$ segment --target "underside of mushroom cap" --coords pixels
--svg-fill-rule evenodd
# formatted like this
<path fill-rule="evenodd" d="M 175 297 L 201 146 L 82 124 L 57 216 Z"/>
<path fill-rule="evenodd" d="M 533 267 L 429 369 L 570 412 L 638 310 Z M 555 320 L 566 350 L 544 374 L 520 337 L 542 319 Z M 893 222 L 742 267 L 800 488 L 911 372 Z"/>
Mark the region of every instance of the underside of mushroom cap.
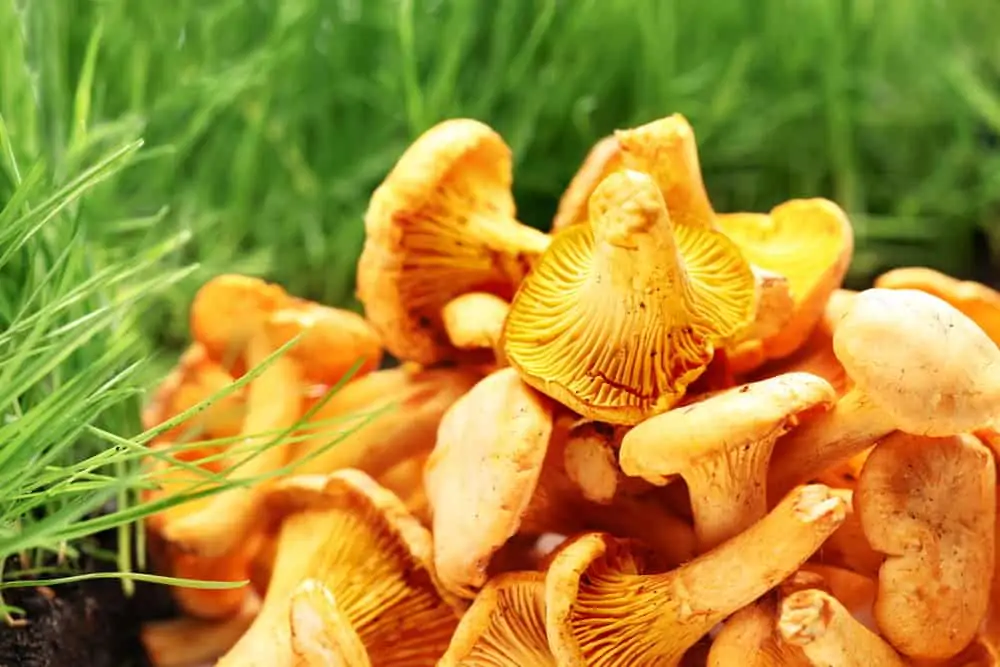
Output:
<path fill-rule="evenodd" d="M 672 225 L 659 190 L 648 175 L 625 170 L 610 175 L 592 195 L 590 225 L 575 225 L 558 234 L 531 274 L 525 279 L 513 302 L 504 327 L 503 346 L 508 362 L 520 372 L 525 381 L 583 416 L 610 423 L 632 424 L 675 405 L 690 383 L 705 371 L 717 346 L 749 326 L 753 313 L 755 293 L 754 275 L 735 245 L 722 234 L 701 227 Z"/>
<path fill-rule="evenodd" d="M 822 198 L 792 200 L 775 207 L 768 215 L 748 213 L 720 214 L 717 219 L 719 229 L 736 242 L 750 263 L 788 278 L 795 305 L 795 312 L 790 322 L 776 333 L 763 339 L 764 351 L 767 358 L 780 358 L 792 353 L 804 342 L 823 313 L 824 306 L 831 292 L 840 286 L 848 268 L 853 251 L 853 229 L 846 215 L 836 204 Z"/>
<path fill-rule="evenodd" d="M 531 667 L 555 667 L 557 663 L 548 646 L 545 625 L 545 575 L 541 572 L 507 572 L 494 577 L 478 594 L 471 607 L 465 612 L 453 636 L 448 650 L 439 663 L 438 667 L 494 667 L 503 665 Z"/>
<path fill-rule="evenodd" d="M 365 218 L 366 239 L 357 270 L 357 296 L 364 305 L 367 318 L 380 334 L 387 349 L 396 357 L 429 365 L 459 355 L 447 339 L 441 318 L 442 306 L 465 292 L 484 291 L 509 300 L 533 261 L 548 245 L 548 235 L 515 222 L 515 206 L 511 191 L 512 165 L 510 149 L 496 132 L 481 122 L 469 119 L 451 119 L 433 126 L 411 145 L 372 196 Z"/>

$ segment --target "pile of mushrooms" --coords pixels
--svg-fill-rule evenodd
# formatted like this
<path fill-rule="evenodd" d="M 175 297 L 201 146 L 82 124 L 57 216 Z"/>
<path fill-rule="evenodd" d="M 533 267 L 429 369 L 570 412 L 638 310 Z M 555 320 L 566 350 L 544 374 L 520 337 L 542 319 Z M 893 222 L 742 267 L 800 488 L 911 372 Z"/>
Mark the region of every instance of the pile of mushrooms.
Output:
<path fill-rule="evenodd" d="M 516 221 L 510 149 L 496 132 L 478 121 L 457 118 L 435 125 L 411 145 L 371 198 L 356 281 L 365 318 L 288 295 L 280 287 L 243 276 L 220 276 L 202 287 L 191 308 L 193 344 L 146 409 L 147 426 L 160 424 L 256 369 L 249 381 L 152 444 L 153 498 L 216 482 L 227 471 L 258 476 L 252 484 L 171 507 L 147 521 L 157 569 L 171 575 L 251 583 L 227 590 L 174 589 L 183 617 L 149 624 L 143 636 L 157 665 L 411 667 L 446 666 L 995 666 L 1000 664 L 1000 578 L 998 574 L 996 452 L 1000 451 L 1000 293 L 922 268 L 892 270 L 863 292 L 841 288 L 853 251 L 852 227 L 842 209 L 826 199 L 792 199 L 765 213 L 715 213 L 702 182 L 694 133 L 684 117 L 675 115 L 609 136 L 594 147 L 569 185 L 549 234 Z M 237 450 L 269 439 L 263 454 L 244 462 Z M 402 365 L 380 370 L 384 350 Z"/>

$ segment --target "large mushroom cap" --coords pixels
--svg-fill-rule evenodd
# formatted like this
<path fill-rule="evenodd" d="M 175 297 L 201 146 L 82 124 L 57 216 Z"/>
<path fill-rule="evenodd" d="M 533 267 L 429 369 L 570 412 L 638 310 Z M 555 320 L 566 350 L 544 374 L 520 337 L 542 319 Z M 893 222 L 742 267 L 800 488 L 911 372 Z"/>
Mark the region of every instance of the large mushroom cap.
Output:
<path fill-rule="evenodd" d="M 431 567 L 431 535 L 406 510 L 401 501 L 361 471 L 343 470 L 328 475 L 298 476 L 280 481 L 266 498 L 269 515 L 282 518 L 274 570 L 260 614 L 249 631 L 218 665 L 229 667 L 280 667 L 296 665 L 295 632 L 305 628 L 289 623 L 295 618 L 296 602 L 303 602 L 301 585 L 308 579 L 316 580 L 332 595 L 337 616 L 342 614 L 364 646 L 371 664 L 390 667 L 433 664 L 445 651 L 457 621 L 455 611 L 442 596 Z M 334 608 L 318 599 L 310 595 L 323 615 L 331 616 Z"/>
<path fill-rule="evenodd" d="M 591 224 L 573 226 L 559 233 L 532 273 L 525 279 L 513 302 L 505 324 L 502 343 L 507 360 L 529 384 L 587 418 L 619 424 L 633 424 L 673 406 L 710 362 L 717 345 L 748 327 L 754 311 L 755 277 L 735 245 L 722 234 L 701 227 L 672 225 L 660 191 L 648 175 L 630 170 L 611 174 L 590 197 Z"/>
<path fill-rule="evenodd" d="M 511 191 L 512 165 L 510 149 L 496 132 L 483 123 L 469 119 L 450 119 L 430 128 L 411 145 L 372 196 L 365 218 L 366 240 L 358 265 L 357 293 L 368 318 L 394 356 L 428 365 L 458 354 L 447 339 L 441 317 L 442 306 L 465 292 L 484 291 L 509 299 L 528 270 L 531 260 L 546 248 L 549 236 L 514 221 L 515 207 Z"/>
<path fill-rule="evenodd" d="M 772 209 L 769 215 L 747 213 L 721 214 L 717 219 L 720 230 L 736 242 L 750 263 L 787 277 L 794 302 L 794 314 L 790 321 L 776 333 L 763 339 L 765 357 L 779 358 L 792 353 L 802 345 L 822 315 L 827 298 L 843 282 L 853 251 L 853 229 L 844 212 L 834 203 L 823 198 L 790 200 Z"/>
<path fill-rule="evenodd" d="M 969 318 L 942 300 L 921 291 L 875 288 L 857 294 L 851 308 L 841 319 L 834 334 L 834 350 L 856 387 L 881 409 L 893 417 L 899 430 L 918 435 L 949 435 L 983 428 L 993 420 L 1000 400 L 1000 351 L 995 343 Z"/>
<path fill-rule="evenodd" d="M 436 569 L 442 582 L 450 591 L 469 597 L 486 582 L 489 560 L 517 531 L 537 485 L 553 428 L 553 404 L 522 382 L 514 370 L 507 368 L 490 374 L 450 407 L 440 422 L 436 444 L 425 469 L 426 490 L 432 510 Z"/>
<path fill-rule="evenodd" d="M 472 605 L 463 616 L 453 636 L 448 650 L 437 667 L 496 667 L 502 665 L 533 667 L 555 667 L 557 664 L 548 647 L 545 625 L 545 575 L 540 572 L 509 572 L 496 576 L 480 591 Z"/>

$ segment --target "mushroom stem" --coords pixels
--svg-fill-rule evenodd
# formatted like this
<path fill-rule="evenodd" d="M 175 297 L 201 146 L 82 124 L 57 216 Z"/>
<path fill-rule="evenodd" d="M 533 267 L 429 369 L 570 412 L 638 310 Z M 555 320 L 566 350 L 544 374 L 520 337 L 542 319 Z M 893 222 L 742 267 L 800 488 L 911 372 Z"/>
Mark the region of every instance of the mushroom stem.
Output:
<path fill-rule="evenodd" d="M 550 565 L 546 583 L 547 627 L 549 642 L 556 657 L 568 664 L 655 664 L 670 667 L 679 664 L 685 652 L 721 620 L 760 597 L 798 569 L 846 516 L 845 501 L 820 484 L 799 488 L 758 523 L 708 553 L 672 571 L 654 574 L 635 574 L 640 567 L 627 552 L 624 543 L 601 534 L 588 534 L 563 548 Z M 588 660 L 587 656 L 599 650 L 603 661 Z"/>
<path fill-rule="evenodd" d="M 502 355 L 499 345 L 504 321 L 510 306 L 507 301 L 487 292 L 469 292 L 449 301 L 442 310 L 442 317 L 444 328 L 451 343 L 455 348 L 462 350 L 491 349 Z"/>
<path fill-rule="evenodd" d="M 794 486 L 811 480 L 828 468 L 862 452 L 876 441 L 895 430 L 894 421 L 890 415 L 880 408 L 858 387 L 854 387 L 839 399 L 832 409 L 800 425 L 779 439 L 775 445 L 768 475 L 769 494 L 773 500 L 782 497 Z"/>
<path fill-rule="evenodd" d="M 347 617 L 340 608 L 330 590 L 318 579 L 306 579 L 294 590 L 289 602 L 289 639 L 292 652 L 297 658 L 295 667 L 372 667 L 367 650 Z"/>
<path fill-rule="evenodd" d="M 833 665 L 840 667 L 907 667 L 907 663 L 884 641 L 854 618 L 837 599 L 820 590 L 804 590 L 793 594 L 782 602 L 778 628 L 785 641 L 801 648 L 812 664 L 818 667 Z"/>

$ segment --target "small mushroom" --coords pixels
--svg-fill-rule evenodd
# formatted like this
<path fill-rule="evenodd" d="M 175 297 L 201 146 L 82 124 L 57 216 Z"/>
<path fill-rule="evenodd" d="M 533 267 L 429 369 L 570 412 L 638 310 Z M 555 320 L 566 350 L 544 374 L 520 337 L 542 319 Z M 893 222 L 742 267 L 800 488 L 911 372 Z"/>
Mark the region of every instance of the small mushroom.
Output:
<path fill-rule="evenodd" d="M 366 240 L 357 266 L 357 296 L 364 306 L 367 319 L 381 335 L 384 345 L 395 357 L 427 365 L 461 356 L 448 339 L 442 319 L 442 308 L 456 297 L 469 292 L 488 292 L 508 301 L 536 259 L 550 243 L 547 234 L 516 222 L 512 186 L 512 153 L 498 133 L 482 123 L 471 119 L 452 119 L 439 123 L 425 132 L 408 148 L 372 196 L 365 217 Z"/>
<path fill-rule="evenodd" d="M 220 620 L 204 620 L 193 617 L 182 617 L 155 621 L 143 624 L 140 633 L 141 640 L 153 667 L 192 667 L 213 662 L 231 648 L 249 627 L 260 609 L 260 599 L 255 595 L 248 595 L 235 614 Z"/>
<path fill-rule="evenodd" d="M 926 293 L 910 290 L 869 289 L 858 294 L 834 331 L 834 351 L 855 385 L 830 411 L 804 423 L 776 443 L 769 480 L 773 497 L 870 447 L 875 442 L 895 430 L 927 436 L 946 436 L 985 428 L 995 420 L 995 407 L 1000 399 L 1000 376 L 992 370 L 1000 366 L 1000 350 L 976 324 L 947 303 Z"/>
<path fill-rule="evenodd" d="M 471 369 L 459 368 L 423 369 L 406 365 L 377 371 L 344 386 L 314 413 L 302 428 L 303 439 L 293 445 L 293 459 L 300 462 L 295 469 L 297 473 L 325 473 L 344 468 L 358 468 L 377 478 L 399 463 L 414 456 L 428 453 L 433 448 L 439 422 L 445 411 L 480 379 L 481 375 Z"/>
<path fill-rule="evenodd" d="M 353 368 L 352 381 L 378 368 L 382 358 L 382 348 L 377 334 L 360 315 L 346 310 L 337 309 L 306 301 L 296 300 L 294 307 L 287 307 L 276 311 L 269 316 L 265 323 L 270 339 L 278 348 L 299 337 L 288 351 L 290 357 L 299 362 L 306 379 L 319 384 L 334 385 L 343 380 Z"/>
<path fill-rule="evenodd" d="M 201 343 L 195 342 L 181 355 L 177 365 L 160 384 L 142 413 L 143 427 L 149 430 L 198 405 L 233 384 L 234 378 L 222 365 L 212 360 Z M 245 391 L 237 387 L 186 421 L 158 435 L 155 442 L 172 442 L 197 440 L 204 436 L 208 439 L 223 439 L 236 436 L 240 431 L 246 413 Z"/>
<path fill-rule="evenodd" d="M 602 138 L 594 145 L 585 157 L 583 162 L 560 199 L 551 229 L 553 233 L 575 224 L 586 223 L 588 219 L 588 201 L 591 194 L 604 178 L 622 167 L 621 154 L 617 138 L 613 135 Z"/>
<path fill-rule="evenodd" d="M 904 267 L 891 270 L 876 278 L 874 286 L 878 288 L 919 290 L 933 295 L 949 303 L 979 325 L 995 343 L 1000 344 L 1000 292 L 978 282 L 959 280 L 930 268 L 922 267 Z"/>
<path fill-rule="evenodd" d="M 691 556 L 691 528 L 654 499 L 621 497 L 609 505 L 588 503 L 565 472 L 563 446 L 568 428 L 554 415 L 555 404 L 522 382 L 513 368 L 504 368 L 486 377 L 452 406 L 441 420 L 437 441 L 425 471 L 425 486 L 433 518 L 436 570 L 444 586 L 454 594 L 471 598 L 486 581 L 492 558 L 505 543 L 518 533 L 537 535 L 549 532 L 564 534 L 591 526 L 627 535 L 642 534 L 673 563 Z"/>
<path fill-rule="evenodd" d="M 460 621 L 446 653 L 438 663 L 438 667 L 556 667 L 557 663 L 548 646 L 545 624 L 545 575 L 540 572 L 508 572 L 491 579 L 479 593 Z"/>
<path fill-rule="evenodd" d="M 804 343 L 821 317 L 829 295 L 842 284 L 853 252 L 853 230 L 844 212 L 834 203 L 824 198 L 790 200 L 776 207 L 767 215 L 740 213 L 719 215 L 717 221 L 719 229 L 735 241 L 750 263 L 788 278 L 795 305 L 794 314 L 789 322 L 773 335 L 762 340 L 765 358 L 773 359 L 789 356 Z"/>
<path fill-rule="evenodd" d="M 358 470 L 343 470 L 327 475 L 294 476 L 281 481 L 269 492 L 267 505 L 270 515 L 282 519 L 274 570 L 259 616 L 233 649 L 218 663 L 219 667 L 279 667 L 306 664 L 329 665 L 333 655 L 350 667 L 363 665 L 351 635 L 355 634 L 365 649 L 369 664 L 390 667 L 433 664 L 444 653 L 457 622 L 457 611 L 441 593 L 431 566 L 431 535 L 405 509 L 399 499 Z M 299 657 L 304 651 L 313 657 L 303 663 Z M 301 586 L 311 579 L 322 585 Z M 331 631 L 324 639 L 323 627 Z M 323 663 L 324 649 L 330 654 Z"/>
<path fill-rule="evenodd" d="M 249 384 L 247 395 L 247 414 L 240 432 L 249 448 L 231 452 L 223 466 L 227 470 L 240 461 L 239 474 L 248 478 L 263 475 L 279 469 L 288 461 L 289 445 L 285 442 L 270 442 L 281 435 L 281 430 L 292 427 L 301 415 L 302 375 L 298 364 L 286 355 L 279 355 Z M 233 550 L 252 530 L 262 497 L 262 487 L 259 483 L 224 490 L 213 496 L 203 506 L 176 519 L 167 521 L 162 528 L 164 538 L 190 552 L 209 557 L 219 556 Z M 258 330 L 247 346 L 247 367 L 254 368 L 261 364 L 277 349 L 262 330 Z M 264 447 L 259 451 L 253 452 L 253 446 L 258 443 Z"/>
<path fill-rule="evenodd" d="M 666 667 L 678 665 L 686 651 L 723 619 L 761 596 L 799 568 L 844 517 L 844 501 L 819 484 L 797 489 L 758 523 L 715 549 L 674 570 L 665 572 L 634 543 L 598 533 L 586 533 L 562 548 L 552 560 L 546 576 L 546 622 L 549 644 L 559 664 L 568 666 L 657 664 Z"/>
<path fill-rule="evenodd" d="M 852 616 L 836 598 L 821 590 L 802 590 L 791 595 L 782 601 L 778 628 L 785 641 L 800 648 L 815 667 L 907 667 L 906 661 L 888 644 Z"/>
<path fill-rule="evenodd" d="M 672 225 L 661 194 L 652 179 L 638 171 L 612 173 L 590 198 L 591 224 L 573 226 L 558 234 L 514 298 L 501 339 L 508 364 L 517 369 L 526 382 L 586 418 L 617 424 L 633 424 L 673 406 L 683 397 L 688 385 L 704 372 L 716 349 L 751 324 L 756 290 L 753 273 L 736 248 L 724 235 L 702 227 Z"/>
<path fill-rule="evenodd" d="M 835 401 L 835 392 L 825 380 L 808 374 L 787 374 L 725 391 L 690 405 L 655 416 L 633 428 L 623 438 L 620 453 L 620 463 L 625 474 L 642 477 L 652 483 L 664 483 L 669 475 L 680 474 L 689 487 L 699 550 L 705 551 L 741 532 L 765 515 L 767 510 L 766 479 L 771 451 L 776 439 L 793 427 L 801 414 L 826 410 Z"/>
<path fill-rule="evenodd" d="M 994 572 L 996 513 L 996 470 L 990 450 L 972 435 L 934 438 L 895 433 L 880 441 L 864 465 L 854 501 L 866 536 L 873 548 L 887 555 L 879 573 L 879 584 L 874 615 L 883 636 L 904 655 L 923 659 L 946 659 L 958 654 L 974 637 L 989 607 L 990 581 Z"/>
<path fill-rule="evenodd" d="M 443 324 L 451 345 L 460 350 L 490 349 L 499 352 L 499 342 L 504 321 L 509 309 L 509 302 L 487 292 L 471 292 L 457 297 L 446 304 L 442 311 Z"/>

